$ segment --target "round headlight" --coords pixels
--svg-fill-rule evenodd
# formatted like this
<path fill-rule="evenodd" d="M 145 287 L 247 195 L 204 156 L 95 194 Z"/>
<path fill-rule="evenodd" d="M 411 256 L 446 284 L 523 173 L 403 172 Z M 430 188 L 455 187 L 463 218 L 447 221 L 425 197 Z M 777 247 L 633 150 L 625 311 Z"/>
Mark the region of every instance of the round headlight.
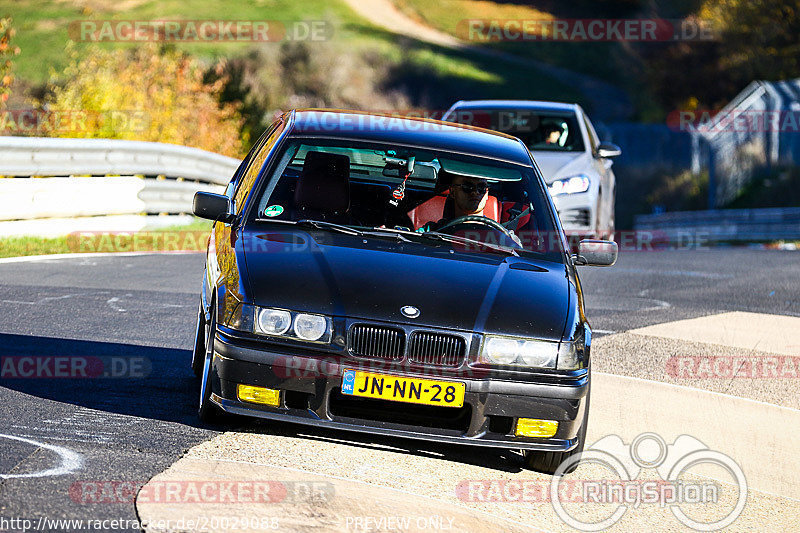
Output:
<path fill-rule="evenodd" d="M 517 358 L 518 342 L 511 339 L 492 337 L 487 342 L 485 350 L 485 355 L 491 362 L 499 364 L 512 364 Z"/>
<path fill-rule="evenodd" d="M 327 329 L 327 322 L 324 317 L 316 315 L 302 314 L 298 314 L 295 319 L 294 328 L 294 333 L 301 339 L 311 341 L 316 341 L 323 337 Z"/>
<path fill-rule="evenodd" d="M 555 366 L 558 353 L 558 343 L 535 341 L 524 341 L 520 349 L 519 356 L 524 364 L 531 367 L 550 368 Z"/>
<path fill-rule="evenodd" d="M 273 309 L 263 309 L 259 311 L 257 324 L 260 332 L 273 335 L 280 335 L 286 333 L 290 327 L 291 323 L 291 315 L 288 311 Z"/>

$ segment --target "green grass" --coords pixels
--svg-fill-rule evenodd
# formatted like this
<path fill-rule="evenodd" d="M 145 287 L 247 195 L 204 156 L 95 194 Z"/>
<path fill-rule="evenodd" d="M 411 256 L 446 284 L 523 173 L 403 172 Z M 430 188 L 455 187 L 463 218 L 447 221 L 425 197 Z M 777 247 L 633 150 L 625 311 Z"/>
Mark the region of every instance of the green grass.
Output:
<path fill-rule="evenodd" d="M 464 39 L 467 19 L 482 20 L 515 20 L 542 21 L 566 17 L 561 13 L 551 13 L 522 4 L 476 0 L 393 0 L 396 5 L 408 15 L 439 30 Z M 616 43 L 602 42 L 579 42 L 513 41 L 474 43 L 484 46 L 492 47 L 516 55 L 538 60 L 579 72 L 583 72 L 610 81 L 618 83 L 619 77 L 614 65 L 615 50 L 620 46 Z M 596 13 L 602 13 L 602 7 L 595 5 L 591 9 Z M 586 18 L 585 13 L 583 17 L 566 16 L 573 18 Z M 595 18 L 604 15 L 595 13 Z"/>
<path fill-rule="evenodd" d="M 175 20 L 180 19 L 203 20 L 261 20 L 286 22 L 323 19 L 345 23 L 360 23 L 353 13 L 341 2 L 321 0 L 259 0 L 252 1 L 204 0 L 133 0 L 123 1 L 101 0 L 87 3 L 59 0 L 0 0 L 0 15 L 12 15 L 17 32 L 12 42 L 21 48 L 21 54 L 14 59 L 17 76 L 37 85 L 48 80 L 52 68 L 59 72 L 69 61 L 64 52 L 66 43 L 70 40 L 69 24 L 87 20 Z M 180 43 L 179 48 L 203 57 L 212 58 L 230 55 L 243 50 L 252 44 L 247 42 L 229 43 Z M 125 47 L 131 44 L 105 42 L 100 46 Z M 87 43 L 79 42 L 75 44 L 79 51 L 86 48 Z M 119 6 L 129 7 L 120 11 Z"/>
<path fill-rule="evenodd" d="M 12 237 L 0 238 L 0 258 L 10 257 L 55 254 L 72 253 L 66 237 L 47 238 L 24 236 L 22 237 Z"/>
<path fill-rule="evenodd" d="M 424 107 L 446 108 L 457 99 L 522 97 L 580 100 L 581 96 L 574 89 L 530 68 L 522 69 L 517 65 L 487 58 L 471 53 L 451 50 L 400 37 L 370 25 L 339 0 L 257 0 L 249 2 L 232 2 L 225 0 L 133 0 L 118 2 L 110 0 L 96 0 L 87 4 L 61 0 L 0 0 L 0 13 L 12 15 L 17 32 L 12 43 L 21 48 L 21 54 L 14 59 L 16 77 L 33 86 L 41 85 L 49 79 L 52 72 L 60 72 L 70 60 L 64 49 L 69 39 L 69 23 L 84 20 L 174 20 L 178 19 L 243 20 L 278 20 L 288 25 L 297 21 L 326 20 L 334 25 L 333 39 L 355 53 L 367 51 L 381 55 L 392 68 L 394 78 L 387 89 L 400 88 L 411 93 L 414 104 Z M 281 46 L 277 43 L 256 44 L 247 42 L 231 43 L 194 43 L 178 44 L 179 48 L 207 60 L 240 55 L 253 46 Z M 79 42 L 74 45 L 79 56 L 89 46 L 126 47 L 128 43 L 98 43 L 90 44 Z M 117 6 L 127 6 L 126 11 L 118 10 Z M 88 12 L 83 5 L 95 6 Z"/>
<path fill-rule="evenodd" d="M 46 237 L 25 236 L 0 238 L 0 258 L 9 257 L 71 253 L 153 251 L 205 251 L 206 238 L 212 226 L 211 220 L 196 219 L 189 224 L 172 226 L 138 232 L 128 232 L 106 233 L 93 232 L 90 236 L 71 235 L 55 237 Z"/>

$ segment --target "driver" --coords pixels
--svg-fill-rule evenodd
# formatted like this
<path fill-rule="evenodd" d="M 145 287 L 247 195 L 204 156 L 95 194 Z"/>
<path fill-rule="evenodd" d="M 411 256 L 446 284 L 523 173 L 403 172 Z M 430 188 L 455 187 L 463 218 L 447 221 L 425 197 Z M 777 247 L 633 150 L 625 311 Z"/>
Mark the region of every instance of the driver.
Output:
<path fill-rule="evenodd" d="M 434 231 L 448 222 L 463 216 L 472 215 L 484 216 L 484 211 L 487 202 L 489 189 L 487 180 L 483 179 L 464 176 L 455 176 L 451 183 L 449 197 L 444 209 L 443 218 L 436 222 L 430 222 L 421 227 L 419 231 Z"/>
<path fill-rule="evenodd" d="M 551 125 L 545 128 L 545 144 L 557 144 L 563 132 L 561 128 L 555 125 Z"/>

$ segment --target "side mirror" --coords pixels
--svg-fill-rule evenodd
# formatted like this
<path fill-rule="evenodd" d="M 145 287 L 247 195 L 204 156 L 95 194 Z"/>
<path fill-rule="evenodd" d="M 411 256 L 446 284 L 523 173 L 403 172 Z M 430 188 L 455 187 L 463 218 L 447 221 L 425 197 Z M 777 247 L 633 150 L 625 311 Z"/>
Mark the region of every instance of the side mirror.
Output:
<path fill-rule="evenodd" d="M 601 143 L 597 149 L 597 157 L 602 158 L 613 158 L 621 155 L 622 151 L 620 147 L 612 143 Z"/>
<path fill-rule="evenodd" d="M 222 195 L 199 191 L 195 193 L 193 200 L 193 214 L 199 217 L 216 221 L 230 222 L 233 218 L 233 214 L 229 212 L 229 197 Z"/>
<path fill-rule="evenodd" d="M 594 240 L 580 240 L 578 252 L 572 256 L 575 265 L 602 266 L 611 266 L 615 264 L 618 256 L 618 244 L 612 241 Z"/>

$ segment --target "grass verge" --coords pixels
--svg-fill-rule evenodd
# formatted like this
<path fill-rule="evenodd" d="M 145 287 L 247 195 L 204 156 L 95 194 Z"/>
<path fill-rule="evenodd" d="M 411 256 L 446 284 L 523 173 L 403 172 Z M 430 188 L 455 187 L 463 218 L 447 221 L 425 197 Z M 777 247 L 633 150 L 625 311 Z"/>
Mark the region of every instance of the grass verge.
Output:
<path fill-rule="evenodd" d="M 102 252 L 106 253 L 138 251 L 142 252 L 173 251 L 205 251 L 206 241 L 212 225 L 210 221 L 198 219 L 189 224 L 135 232 L 83 232 L 56 237 L 21 236 L 0 238 L 0 258 L 71 253 L 85 253 Z"/>

